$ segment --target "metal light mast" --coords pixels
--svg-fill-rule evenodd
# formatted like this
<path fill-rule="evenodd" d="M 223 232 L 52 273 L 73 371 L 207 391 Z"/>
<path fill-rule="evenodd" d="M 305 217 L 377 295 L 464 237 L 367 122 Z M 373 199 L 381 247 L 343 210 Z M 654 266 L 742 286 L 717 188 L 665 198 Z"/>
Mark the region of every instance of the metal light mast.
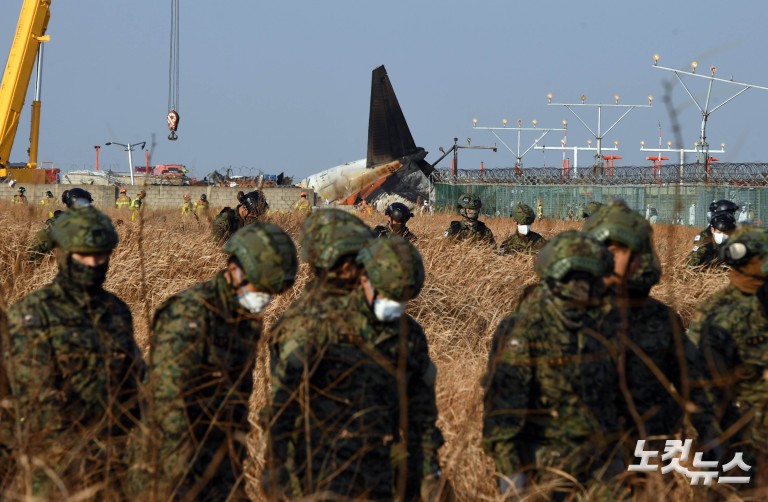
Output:
<path fill-rule="evenodd" d="M 619 95 L 614 95 L 614 104 L 596 104 L 586 103 L 586 95 L 582 95 L 579 103 L 552 103 L 553 96 L 552 92 L 547 94 L 548 105 L 564 106 L 587 128 L 596 140 L 596 145 L 595 166 L 600 167 L 600 173 L 605 175 L 602 151 L 607 149 L 602 147 L 602 142 L 605 137 L 629 112 L 638 107 L 652 107 L 653 96 L 648 96 L 648 105 L 627 105 L 619 104 Z M 598 111 L 597 126 L 596 131 L 591 128 L 575 111 L 573 107 L 596 107 Z M 604 132 L 602 129 L 602 108 L 626 108 L 626 111 L 609 127 Z M 551 149 L 558 149 L 556 147 Z"/>
<path fill-rule="evenodd" d="M 695 60 L 691 62 L 691 72 L 660 66 L 658 64 L 661 56 L 657 53 L 652 56 L 654 61 L 653 67 L 664 70 L 673 72 L 678 80 L 701 113 L 702 117 L 699 138 L 695 145 L 695 153 L 697 153 L 697 163 L 709 166 L 709 153 L 715 151 L 709 149 L 706 134 L 706 127 L 709 116 L 715 111 L 722 107 L 750 88 L 768 90 L 768 87 L 759 86 L 751 84 L 735 81 L 732 78 L 729 80 L 714 77 L 717 70 L 716 66 L 710 66 L 710 76 L 695 73 L 699 63 Z M 720 104 L 711 109 L 709 108 L 713 83 L 715 81 L 724 82 L 730 84 L 734 84 L 743 87 L 741 90 Z M 706 101 L 702 107 L 683 81 L 680 75 L 686 75 L 694 77 L 703 78 L 709 81 L 707 90 Z M 681 152 L 681 157 L 686 150 L 674 150 Z"/>

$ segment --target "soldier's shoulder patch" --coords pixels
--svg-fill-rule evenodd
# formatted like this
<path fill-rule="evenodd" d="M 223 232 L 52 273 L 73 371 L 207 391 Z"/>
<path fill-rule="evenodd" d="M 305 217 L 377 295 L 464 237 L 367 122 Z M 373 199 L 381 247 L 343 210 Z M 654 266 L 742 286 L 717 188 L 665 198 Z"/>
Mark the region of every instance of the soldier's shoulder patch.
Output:
<path fill-rule="evenodd" d="M 697 242 L 701 240 L 701 235 L 696 235 L 694 238 L 694 242 Z"/>

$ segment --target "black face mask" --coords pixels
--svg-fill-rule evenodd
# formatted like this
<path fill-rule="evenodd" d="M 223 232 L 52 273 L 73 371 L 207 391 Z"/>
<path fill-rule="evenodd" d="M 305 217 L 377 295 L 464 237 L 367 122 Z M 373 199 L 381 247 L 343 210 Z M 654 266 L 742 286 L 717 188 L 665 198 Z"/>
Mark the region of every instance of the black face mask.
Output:
<path fill-rule="evenodd" d="M 109 260 L 100 265 L 94 266 L 89 266 L 81 263 L 75 260 L 68 254 L 66 261 L 66 266 L 61 268 L 62 272 L 73 287 L 87 291 L 91 291 L 100 289 L 105 281 L 109 266 Z"/>

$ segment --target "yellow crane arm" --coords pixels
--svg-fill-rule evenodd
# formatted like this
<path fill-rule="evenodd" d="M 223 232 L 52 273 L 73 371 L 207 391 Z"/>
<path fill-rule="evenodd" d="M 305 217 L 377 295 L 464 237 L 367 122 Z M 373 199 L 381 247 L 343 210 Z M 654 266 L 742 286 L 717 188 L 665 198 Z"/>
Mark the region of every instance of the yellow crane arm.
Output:
<path fill-rule="evenodd" d="M 49 39 L 45 34 L 50 16 L 50 8 L 51 0 L 23 0 L 22 6 L 16 31 L 0 86 L 0 165 L 7 165 L 18 126 L 19 118 L 22 110 L 39 46 L 43 42 Z M 37 127 L 33 122 L 33 130 Z"/>

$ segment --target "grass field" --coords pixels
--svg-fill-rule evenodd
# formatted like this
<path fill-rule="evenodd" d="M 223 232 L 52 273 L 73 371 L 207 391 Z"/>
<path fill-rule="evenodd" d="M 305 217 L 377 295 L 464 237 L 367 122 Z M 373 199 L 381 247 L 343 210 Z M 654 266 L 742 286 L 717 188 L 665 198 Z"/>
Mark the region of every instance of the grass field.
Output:
<path fill-rule="evenodd" d="M 440 454 L 443 471 L 452 483 L 459 500 L 497 500 L 492 460 L 485 456 L 481 448 L 482 394 L 480 379 L 486 367 L 490 337 L 499 321 L 514 308 L 524 287 L 535 282 L 532 255 L 497 256 L 494 249 L 447 242 L 440 237 L 455 215 L 440 214 L 432 216 L 416 216 L 408 225 L 419 238 L 418 244 L 427 270 L 427 282 L 419 297 L 410 303 L 409 311 L 423 326 L 429 339 L 431 355 L 438 369 L 437 392 L 441 429 L 447 441 Z M 121 241 L 112 258 L 106 287 L 127 302 L 133 312 L 136 340 L 146 350 L 149 340 L 149 319 L 153 311 L 167 296 L 210 277 L 224 266 L 225 256 L 209 239 L 209 226 L 191 219 L 183 221 L 177 212 L 147 212 L 142 222 L 130 222 L 130 216 L 109 212 L 117 224 Z M 26 248 L 45 218 L 31 210 L 6 205 L 0 214 L 0 290 L 3 310 L 27 293 L 48 283 L 56 273 L 56 261 L 52 256 L 35 265 L 26 261 Z M 687 324 L 697 303 L 728 282 L 726 271 L 700 272 L 687 269 L 682 265 L 697 229 L 660 224 L 655 226 L 655 244 L 663 265 L 663 281 L 653 289 L 652 295 L 677 309 Z M 689 487 L 685 479 L 669 473 L 663 477 L 625 476 L 625 485 L 635 485 L 631 500 L 700 500 L 716 496 L 714 489 L 707 492 Z M 270 325 L 299 293 L 308 277 L 308 267 L 302 264 L 297 282 L 288 293 L 276 298 L 266 313 L 266 324 Z M 252 419 L 264 403 L 267 390 L 267 353 L 263 349 L 257 364 Z M 579 222 L 543 221 L 534 222 L 533 229 L 549 239 L 562 230 L 581 227 Z M 251 444 L 255 462 L 248 472 L 254 497 L 260 497 L 253 482 L 258 479 L 262 445 L 258 430 L 252 435 Z M 296 238 L 301 220 L 292 214 L 274 214 L 269 218 Z M 499 242 L 515 229 L 511 218 L 485 220 Z M 575 487 L 575 492 L 586 498 L 614 499 L 619 495 L 600 487 Z M 362 216 L 371 225 L 383 223 L 383 215 Z M 529 499 L 547 499 L 551 485 Z M 719 497 L 727 497 L 731 485 L 719 485 Z M 561 483 L 570 484 L 565 475 Z"/>

